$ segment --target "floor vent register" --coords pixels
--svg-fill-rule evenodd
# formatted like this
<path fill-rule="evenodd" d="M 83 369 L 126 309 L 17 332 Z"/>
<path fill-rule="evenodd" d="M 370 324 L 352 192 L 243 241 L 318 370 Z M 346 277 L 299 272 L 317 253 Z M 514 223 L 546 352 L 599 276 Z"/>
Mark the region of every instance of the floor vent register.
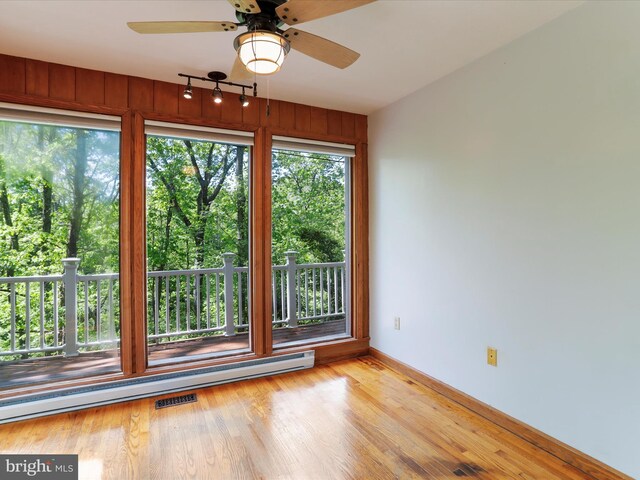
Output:
<path fill-rule="evenodd" d="M 155 401 L 155 408 L 158 409 L 190 403 L 197 402 L 197 398 L 196 394 L 187 394 Z"/>

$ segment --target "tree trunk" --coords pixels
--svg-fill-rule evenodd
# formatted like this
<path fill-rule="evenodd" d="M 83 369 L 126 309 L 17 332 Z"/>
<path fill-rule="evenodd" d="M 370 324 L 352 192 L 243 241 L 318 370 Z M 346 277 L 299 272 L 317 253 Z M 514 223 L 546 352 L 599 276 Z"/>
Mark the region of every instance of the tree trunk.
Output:
<path fill-rule="evenodd" d="M 2 211 L 2 215 L 4 222 L 10 229 L 13 232 L 10 237 L 10 248 L 15 251 L 19 251 L 19 238 L 17 233 L 13 230 L 13 226 L 9 196 L 6 184 L 4 160 L 0 154 L 0 208 Z M 7 276 L 15 276 L 15 269 L 13 265 L 7 265 Z"/>
<path fill-rule="evenodd" d="M 42 218 L 43 216 L 42 229 L 43 233 L 50 234 L 52 227 L 52 200 L 53 196 L 52 181 L 52 175 L 51 171 L 47 169 L 43 174 L 43 188 L 42 192 L 43 204 L 43 209 Z"/>
<path fill-rule="evenodd" d="M 158 266 L 158 270 L 162 271 L 166 269 L 170 243 L 170 229 L 171 223 L 173 216 L 173 208 L 170 206 L 167 210 L 166 218 L 165 222 L 164 235 L 162 243 L 162 261 Z"/>
<path fill-rule="evenodd" d="M 73 205 L 71 215 L 67 248 L 67 257 L 77 257 L 78 253 L 78 243 L 82 226 L 83 210 L 85 197 L 84 192 L 87 163 L 87 157 L 86 134 L 84 130 L 77 130 L 76 150 L 73 175 Z"/>
<path fill-rule="evenodd" d="M 11 215 L 11 209 L 8 197 L 8 192 L 3 178 L 0 182 L 0 202 L 5 224 L 9 227 L 13 227 Z M 10 248 L 15 251 L 19 251 L 19 239 L 17 233 L 12 233 L 10 239 Z M 15 275 L 15 268 L 11 265 L 7 267 L 7 276 L 11 277 Z"/>
<path fill-rule="evenodd" d="M 42 228 L 43 236 L 41 245 L 41 249 L 43 254 L 43 263 L 45 267 L 50 267 L 50 256 L 48 255 L 50 236 L 52 229 L 52 211 L 53 189 L 53 171 L 44 161 L 41 167 L 42 195 Z M 44 139 L 45 131 L 43 126 L 38 126 L 38 151 L 44 152 Z"/>
<path fill-rule="evenodd" d="M 42 194 L 42 229 L 43 233 L 47 234 L 51 233 L 52 223 L 52 181 L 53 175 L 51 169 L 44 162 L 41 166 Z M 44 152 L 45 126 L 37 126 L 37 143 L 39 152 Z M 46 250 L 48 242 L 44 241 L 43 250 Z"/>
<path fill-rule="evenodd" d="M 193 232 L 193 237 L 195 245 L 195 268 L 204 268 L 205 248 L 205 234 L 206 220 L 199 218 L 196 224 L 194 234 Z"/>
<path fill-rule="evenodd" d="M 245 193 L 244 174 L 244 147 L 237 147 L 236 152 L 236 189 L 237 231 L 237 252 L 238 266 L 246 266 L 248 259 L 248 248 L 247 233 L 248 228 L 247 219 L 247 198 Z"/>

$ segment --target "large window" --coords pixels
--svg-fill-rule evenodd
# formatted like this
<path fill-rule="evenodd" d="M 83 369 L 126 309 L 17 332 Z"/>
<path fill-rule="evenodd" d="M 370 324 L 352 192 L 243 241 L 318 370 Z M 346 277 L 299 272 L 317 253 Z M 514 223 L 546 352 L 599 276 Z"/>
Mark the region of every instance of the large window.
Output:
<path fill-rule="evenodd" d="M 246 351 L 250 348 L 249 283 L 249 168 L 252 135 L 202 128 L 191 129 L 157 122 L 148 122 L 146 150 L 147 168 L 147 335 L 149 364 L 153 365 Z"/>
<path fill-rule="evenodd" d="M 227 357 L 247 358 L 289 348 L 353 338 L 353 342 L 340 341 L 321 352 L 337 355 L 357 342 L 366 347 L 366 295 L 351 296 L 363 274 L 359 245 L 367 230 L 357 209 L 352 216 L 351 195 L 361 199 L 367 185 L 351 179 L 364 169 L 352 146 L 273 136 L 262 126 L 255 133 L 162 122 L 125 112 L 122 117 L 0 103 L 0 396 L 50 388 L 46 384 L 101 375 L 100 381 L 144 374 L 149 367 L 156 372 L 227 361 Z"/>
<path fill-rule="evenodd" d="M 275 137 L 272 158 L 272 273 L 273 343 L 275 348 L 350 336 L 349 297 L 349 248 L 350 158 L 354 151 L 349 146 L 323 143 L 310 143 L 299 140 Z"/>
<path fill-rule="evenodd" d="M 25 109 L 0 103 L 0 389 L 41 382 L 120 371 L 119 201 L 120 127 L 119 117 L 88 115 L 45 109 Z"/>

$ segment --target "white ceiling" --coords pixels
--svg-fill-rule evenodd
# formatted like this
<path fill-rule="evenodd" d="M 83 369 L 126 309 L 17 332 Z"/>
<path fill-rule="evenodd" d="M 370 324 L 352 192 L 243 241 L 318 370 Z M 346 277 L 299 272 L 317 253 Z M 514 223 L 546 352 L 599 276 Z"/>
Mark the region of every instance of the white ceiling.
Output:
<path fill-rule="evenodd" d="M 388 105 L 561 15 L 584 2 L 579 0 L 379 0 L 360 8 L 300 25 L 300 29 L 331 39 L 361 53 L 361 58 L 348 69 L 339 70 L 292 50 L 281 71 L 272 76 L 258 78 L 259 95 L 284 100 L 366 114 Z M 234 10 L 226 0 L 174 1 L 136 0 L 80 1 L 68 0 L 20 1 L 0 0 L 0 53 L 179 83 L 178 72 L 204 76 L 213 69 L 229 73 L 235 57 L 232 45 L 235 32 L 156 35 L 137 35 L 126 26 L 126 21 L 180 20 L 235 20 Z"/>

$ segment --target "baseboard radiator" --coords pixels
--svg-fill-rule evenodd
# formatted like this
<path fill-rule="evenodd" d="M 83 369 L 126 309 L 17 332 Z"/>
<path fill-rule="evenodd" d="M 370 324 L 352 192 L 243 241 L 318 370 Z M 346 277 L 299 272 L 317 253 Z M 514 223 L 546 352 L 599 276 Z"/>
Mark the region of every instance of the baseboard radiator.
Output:
<path fill-rule="evenodd" d="M 309 351 L 210 367 L 112 382 L 104 384 L 58 390 L 0 401 L 0 424 L 114 403 L 138 399 L 163 394 L 210 386 L 304 369 L 314 367 L 314 351 Z"/>

